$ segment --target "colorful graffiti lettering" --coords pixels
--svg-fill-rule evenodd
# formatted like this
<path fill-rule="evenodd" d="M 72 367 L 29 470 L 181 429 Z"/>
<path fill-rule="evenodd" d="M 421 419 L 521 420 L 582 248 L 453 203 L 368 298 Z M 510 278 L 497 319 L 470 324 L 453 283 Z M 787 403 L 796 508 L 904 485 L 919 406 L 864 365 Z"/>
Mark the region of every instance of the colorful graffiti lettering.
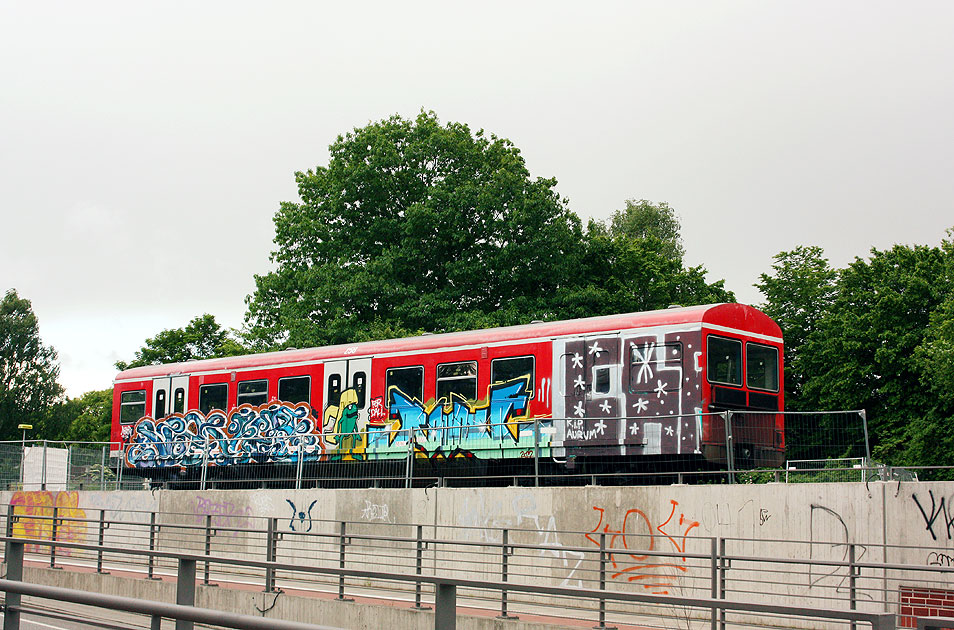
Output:
<path fill-rule="evenodd" d="M 241 405 L 228 414 L 215 409 L 206 416 L 195 410 L 157 420 L 147 417 L 140 419 L 134 427 L 126 454 L 127 465 L 135 467 L 158 467 L 199 465 L 205 462 L 211 465 L 297 461 L 300 454 L 306 460 L 318 460 L 324 452 L 323 438 L 307 403 L 294 404 L 274 402 L 263 406 Z"/>
<path fill-rule="evenodd" d="M 251 508 L 247 507 L 243 509 L 228 501 L 218 501 L 200 496 L 196 496 L 193 511 L 197 524 L 205 524 L 207 517 L 211 526 L 224 529 L 233 528 L 251 528 Z M 239 533 L 231 530 L 228 535 L 234 537 Z"/>
<path fill-rule="evenodd" d="M 443 398 L 427 405 L 393 387 L 388 391 L 391 426 L 390 439 L 392 443 L 400 431 L 420 431 L 425 438 L 429 437 L 429 432 L 437 433 L 440 444 L 447 444 L 473 437 L 489 437 L 497 441 L 509 436 L 514 443 L 519 442 L 521 425 L 533 421 L 527 415 L 529 397 L 529 375 L 490 386 L 486 403 L 472 403 L 456 394 L 451 394 L 450 400 Z"/>
<path fill-rule="evenodd" d="M 49 491 L 17 491 L 12 497 L 10 503 L 14 508 L 13 537 L 29 539 L 54 540 L 54 530 L 53 523 L 55 507 L 56 524 L 55 541 L 85 543 L 87 532 L 86 521 L 75 519 L 86 519 L 86 512 L 78 507 L 79 495 L 76 491 L 59 491 L 54 493 Z M 41 552 L 41 545 L 26 545 L 26 552 Z M 71 550 L 57 547 L 56 554 L 71 556 Z"/>
<path fill-rule="evenodd" d="M 621 527 L 612 529 L 609 523 L 605 524 L 606 514 L 603 508 L 592 506 L 599 514 L 599 522 L 585 537 L 596 546 L 600 547 L 600 539 L 592 534 L 613 534 L 605 543 L 609 549 L 619 546 L 629 551 L 628 537 L 642 536 L 648 539 L 647 551 L 654 551 L 658 533 L 671 544 L 675 552 L 685 554 L 688 534 L 693 529 L 699 526 L 699 522 L 687 518 L 680 512 L 678 519 L 678 533 L 671 533 L 665 529 L 675 525 L 674 518 L 678 502 L 671 499 L 671 512 L 665 521 L 654 527 L 646 513 L 638 509 L 629 509 L 624 514 Z M 627 581 L 636 583 L 655 594 L 669 594 L 679 575 L 688 572 L 685 556 L 677 557 L 627 553 L 628 559 L 618 560 L 618 554 L 610 553 L 609 558 L 616 573 L 612 574 L 613 579 L 625 577 Z"/>

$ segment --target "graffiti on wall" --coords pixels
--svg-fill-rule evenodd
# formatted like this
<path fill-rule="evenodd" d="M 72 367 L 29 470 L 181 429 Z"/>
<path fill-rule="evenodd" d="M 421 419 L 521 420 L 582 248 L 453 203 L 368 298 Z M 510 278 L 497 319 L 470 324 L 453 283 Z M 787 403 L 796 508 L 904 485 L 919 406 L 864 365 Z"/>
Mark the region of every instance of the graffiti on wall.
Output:
<path fill-rule="evenodd" d="M 593 506 L 598 515 L 598 524 L 584 537 L 591 543 L 600 548 L 600 534 L 607 534 L 603 541 L 607 548 L 624 548 L 629 554 L 609 553 L 609 560 L 613 570 L 611 579 L 624 579 L 656 594 L 669 594 L 681 575 L 688 573 L 689 567 L 685 556 L 687 540 L 691 531 L 700 526 L 699 522 L 689 518 L 680 510 L 677 517 L 678 501 L 670 500 L 671 511 L 665 520 L 657 524 L 642 510 L 634 508 L 626 510 L 621 519 L 616 520 L 601 507 Z M 645 551 L 665 551 L 674 554 L 662 556 L 629 552 L 632 546 L 644 547 Z M 661 548 L 657 548 L 657 541 Z"/>
<path fill-rule="evenodd" d="M 55 507 L 56 524 L 55 540 L 61 542 L 84 543 L 87 533 L 87 523 L 76 519 L 86 519 L 86 512 L 78 507 L 79 495 L 77 491 L 17 491 L 12 497 L 10 503 L 14 508 L 13 537 L 20 538 L 46 540 L 54 540 L 54 528 L 53 523 Z M 49 548 L 36 545 L 26 545 L 26 552 L 47 551 Z M 62 549 L 57 546 L 56 554 L 71 556 L 71 549 Z"/>
<path fill-rule="evenodd" d="M 308 507 L 307 511 L 299 509 L 291 499 L 285 499 L 292 511 L 292 515 L 289 522 L 289 527 L 292 532 L 311 532 L 313 525 L 312 510 L 317 503 L 317 499 L 312 501 Z"/>
<path fill-rule="evenodd" d="M 855 562 L 860 561 L 867 552 L 866 546 L 852 542 L 849 529 L 843 517 L 836 511 L 822 505 L 810 504 L 810 541 L 809 558 L 842 562 L 849 561 L 850 546 L 855 548 Z M 809 564 L 809 587 L 826 586 L 833 586 L 836 593 L 848 592 L 846 584 L 849 578 L 849 566 L 820 567 L 820 571 L 816 564 Z M 863 591 L 858 595 L 871 599 L 871 595 Z M 835 540 L 826 532 L 835 531 Z"/>
<path fill-rule="evenodd" d="M 196 518 L 196 524 L 204 525 L 208 519 L 212 527 L 219 528 L 252 528 L 251 519 L 252 511 L 250 507 L 242 508 L 229 501 L 218 501 L 200 496 L 196 496 L 193 508 L 193 513 Z M 228 531 L 228 535 L 234 537 L 240 532 Z"/>
<path fill-rule="evenodd" d="M 935 541 L 942 539 L 950 540 L 954 539 L 954 511 L 951 499 L 947 499 L 942 496 L 936 498 L 932 490 L 928 490 L 930 502 L 930 508 L 925 497 L 918 498 L 917 493 L 913 493 L 912 497 L 924 521 L 925 527 Z"/>

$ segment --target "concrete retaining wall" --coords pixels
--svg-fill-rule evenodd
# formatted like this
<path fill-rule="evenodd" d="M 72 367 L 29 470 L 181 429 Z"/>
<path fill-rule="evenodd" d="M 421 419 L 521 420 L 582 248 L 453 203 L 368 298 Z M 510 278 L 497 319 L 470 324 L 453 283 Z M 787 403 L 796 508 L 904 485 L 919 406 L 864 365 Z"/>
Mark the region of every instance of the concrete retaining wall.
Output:
<path fill-rule="evenodd" d="M 162 512 L 162 523 L 262 529 L 267 518 L 278 519 L 288 562 L 333 562 L 337 555 L 330 538 L 327 545 L 291 542 L 298 536 L 339 533 L 340 521 L 348 521 L 348 533 L 414 537 L 418 524 L 425 526 L 423 535 L 479 543 L 482 553 L 495 554 L 506 528 L 510 543 L 542 545 L 547 549 L 518 552 L 512 561 L 522 580 L 551 585 L 592 586 L 597 556 L 580 549 L 597 550 L 601 533 L 609 546 L 625 545 L 635 553 L 614 555 L 609 576 L 610 587 L 638 592 L 705 596 L 711 572 L 706 561 L 675 558 L 655 564 L 637 552 L 647 550 L 709 554 L 712 537 L 723 538 L 729 553 L 748 556 L 844 561 L 852 544 L 858 561 L 926 566 L 954 564 L 954 482 L 867 483 L 552 488 L 413 489 L 205 491 L 0 493 L 0 502 L 58 504 L 61 514 L 96 519 L 104 509 L 108 520 L 127 520 L 131 525 L 105 530 L 106 544 L 145 545 L 143 538 L 130 539 L 133 523 L 148 524 L 151 512 Z M 778 604 L 804 605 L 807 596 L 833 608 L 845 608 L 848 575 L 844 568 L 799 566 L 788 576 L 775 576 L 770 598 Z M 924 582 L 930 574 L 865 571 L 862 588 L 873 594 L 859 597 L 859 610 L 883 611 L 884 596 L 894 607 L 901 584 Z M 455 563 L 436 549 L 426 557 L 425 571 L 472 578 L 501 579 L 498 565 L 490 564 L 483 569 Z M 263 539 L 221 531 L 212 540 L 212 552 L 263 559 Z M 366 624 L 359 619 L 365 614 L 340 602 L 322 602 L 337 607 L 329 619 L 344 615 L 346 627 L 381 627 L 381 619 L 373 614 Z M 165 527 L 156 535 L 160 550 L 200 546 L 201 537 L 184 540 L 184 531 Z M 338 625 L 315 613 L 315 600 L 308 604 L 276 603 L 275 614 L 287 607 L 290 618 Z M 95 542 L 99 530 L 92 524 L 59 533 L 62 540 Z M 728 574 L 738 584 L 758 577 L 758 568 L 740 563 Z M 413 568 L 413 544 L 381 550 L 382 557 L 402 558 Z M 375 551 L 365 549 L 366 556 L 354 555 L 349 566 L 371 567 Z M 402 617 L 398 627 L 416 627 Z"/>

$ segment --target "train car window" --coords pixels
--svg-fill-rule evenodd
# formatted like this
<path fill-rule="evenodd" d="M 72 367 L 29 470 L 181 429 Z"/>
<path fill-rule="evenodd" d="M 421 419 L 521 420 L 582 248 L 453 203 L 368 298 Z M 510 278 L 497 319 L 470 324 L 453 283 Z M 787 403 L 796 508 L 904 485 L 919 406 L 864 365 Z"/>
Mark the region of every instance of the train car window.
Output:
<path fill-rule="evenodd" d="M 217 409 L 223 411 L 227 410 L 228 392 L 228 386 L 226 383 L 216 384 L 204 385 L 199 388 L 199 410 L 204 415 L 208 415 L 212 410 Z"/>
<path fill-rule="evenodd" d="M 243 381 L 238 383 L 237 398 L 237 405 L 248 404 L 254 406 L 260 406 L 267 403 L 268 395 L 268 383 L 267 379 L 250 381 Z"/>
<path fill-rule="evenodd" d="M 501 383 L 522 377 L 529 376 L 528 391 L 532 399 L 533 393 L 533 386 L 535 381 L 534 356 L 495 359 L 491 361 L 491 383 Z"/>
<path fill-rule="evenodd" d="M 352 386 L 355 391 L 357 398 L 357 404 L 359 409 L 364 409 L 366 401 L 366 391 L 367 377 L 365 372 L 359 371 L 354 374 L 352 380 Z"/>
<path fill-rule="evenodd" d="M 326 404 L 330 406 L 339 406 L 341 395 L 341 374 L 330 374 L 328 378 L 327 393 L 327 399 Z"/>
<path fill-rule="evenodd" d="M 740 340 L 724 338 L 710 335 L 708 339 L 707 361 L 708 381 L 742 387 L 742 344 Z"/>
<path fill-rule="evenodd" d="M 597 394 L 609 394 L 611 387 L 611 372 L 609 367 L 599 367 L 594 370 L 594 392 Z"/>
<path fill-rule="evenodd" d="M 391 368 L 386 371 L 386 391 L 390 391 L 392 387 L 396 389 L 405 395 L 413 398 L 419 401 L 423 401 L 424 370 L 423 366 L 415 366 L 411 367 Z"/>
<path fill-rule="evenodd" d="M 437 399 L 445 398 L 449 400 L 451 394 L 457 394 L 461 397 L 468 400 L 477 400 L 477 361 L 467 361 L 457 363 L 439 364 L 437 371 Z"/>
<path fill-rule="evenodd" d="M 656 387 L 654 377 L 657 370 L 662 367 L 678 367 L 681 363 L 683 355 L 683 347 L 681 342 L 670 342 L 659 344 L 649 342 L 640 344 L 633 343 L 630 347 L 629 384 L 629 393 L 652 393 Z"/>
<path fill-rule="evenodd" d="M 157 419 L 166 417 L 166 390 L 157 390 L 154 411 L 154 418 Z"/>
<path fill-rule="evenodd" d="M 177 388 L 174 393 L 173 400 L 173 413 L 184 413 L 185 409 L 185 392 L 184 388 Z"/>
<path fill-rule="evenodd" d="M 280 378 L 278 384 L 278 399 L 284 402 L 293 403 L 310 402 L 310 384 L 311 380 L 309 376 L 300 376 L 298 377 L 290 377 Z"/>
<path fill-rule="evenodd" d="M 146 394 L 145 390 L 136 390 L 121 393 L 121 399 L 120 422 L 124 424 L 134 423 L 145 416 L 146 400 Z"/>
<path fill-rule="evenodd" d="M 778 350 L 774 347 L 753 343 L 746 343 L 746 384 L 751 388 L 775 392 L 778 391 Z"/>

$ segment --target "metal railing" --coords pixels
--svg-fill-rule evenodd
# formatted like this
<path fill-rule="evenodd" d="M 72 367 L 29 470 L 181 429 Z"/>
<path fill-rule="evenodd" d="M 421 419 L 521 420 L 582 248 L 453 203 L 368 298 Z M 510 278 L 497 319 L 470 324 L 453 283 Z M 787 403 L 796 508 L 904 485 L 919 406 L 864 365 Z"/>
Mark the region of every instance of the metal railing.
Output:
<path fill-rule="evenodd" d="M 586 532 L 559 531 L 544 523 L 531 523 L 535 527 L 445 527 L 434 525 L 332 521 L 313 518 L 304 509 L 291 519 L 257 518 L 241 515 L 122 512 L 122 519 L 102 509 L 96 518 L 77 517 L 70 510 L 18 511 L 23 506 L 9 506 L 6 511 L 6 542 L 21 545 L 34 558 L 55 567 L 83 567 L 105 573 L 107 569 L 133 571 L 150 578 L 178 574 L 180 559 L 191 559 L 201 565 L 201 584 L 255 583 L 268 592 L 275 592 L 282 586 L 331 593 L 344 600 L 347 595 L 374 593 L 411 599 L 419 609 L 425 605 L 424 585 L 450 584 L 461 587 L 470 606 L 495 607 L 503 618 L 556 606 L 606 627 L 608 617 L 647 625 L 682 621 L 709 622 L 713 629 L 743 623 L 756 605 L 832 610 L 851 615 L 901 613 L 903 589 L 949 589 L 954 567 L 920 564 L 929 548 L 842 541 L 798 541 L 690 536 L 674 531 L 677 544 L 663 550 L 654 545 L 652 533 L 633 533 L 633 526 L 612 524 Z M 770 554 L 781 544 L 789 545 L 786 558 Z M 827 616 L 831 618 L 870 622 L 866 617 Z"/>

